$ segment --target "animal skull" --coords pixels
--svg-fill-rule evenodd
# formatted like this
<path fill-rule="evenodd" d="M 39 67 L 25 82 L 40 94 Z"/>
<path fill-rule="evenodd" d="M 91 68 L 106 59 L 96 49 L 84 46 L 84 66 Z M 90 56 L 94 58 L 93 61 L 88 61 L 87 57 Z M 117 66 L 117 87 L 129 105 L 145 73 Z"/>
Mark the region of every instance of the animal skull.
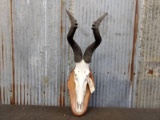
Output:
<path fill-rule="evenodd" d="M 91 58 L 93 53 L 98 46 L 100 45 L 101 41 L 101 37 L 98 28 L 101 22 L 107 14 L 107 13 L 105 14 L 96 21 L 93 23 L 92 28 L 95 39 L 95 42 L 94 42 L 89 46 L 87 48 L 83 56 L 82 57 L 82 52 L 80 47 L 78 45 L 74 40 L 73 37 L 78 25 L 77 22 L 77 21 L 67 10 L 67 13 L 70 19 L 71 23 L 71 27 L 69 32 L 67 36 L 68 42 L 72 48 L 74 53 L 74 60 L 76 64 L 75 69 L 70 73 L 68 81 L 68 87 L 70 95 L 71 105 L 72 112 L 76 115 L 79 116 L 83 115 L 86 112 L 91 93 L 90 89 L 91 89 L 89 85 L 87 83 L 89 82 L 93 84 L 94 87 L 94 81 L 93 76 L 89 68 L 89 63 L 91 62 Z"/>
<path fill-rule="evenodd" d="M 89 69 L 89 65 L 90 64 L 86 63 L 85 62 L 83 59 L 80 63 L 76 63 L 76 68 L 75 66 L 74 73 L 75 73 L 74 76 L 75 87 L 77 102 L 76 106 L 76 110 L 77 112 L 81 112 L 83 108 L 83 102 L 84 96 L 86 92 L 86 87 L 88 79 L 88 77 L 90 73 Z"/>

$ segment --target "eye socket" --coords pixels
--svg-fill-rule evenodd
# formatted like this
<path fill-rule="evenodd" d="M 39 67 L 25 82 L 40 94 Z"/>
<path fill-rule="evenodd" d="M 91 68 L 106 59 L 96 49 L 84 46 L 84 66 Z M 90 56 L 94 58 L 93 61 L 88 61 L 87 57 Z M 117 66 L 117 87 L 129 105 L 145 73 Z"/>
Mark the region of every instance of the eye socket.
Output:
<path fill-rule="evenodd" d="M 86 75 L 87 79 L 89 76 L 90 75 Z"/>
<path fill-rule="evenodd" d="M 79 78 L 75 77 L 75 81 L 78 81 L 78 79 Z"/>
<path fill-rule="evenodd" d="M 88 78 L 86 78 L 85 81 L 86 83 L 88 80 Z"/>

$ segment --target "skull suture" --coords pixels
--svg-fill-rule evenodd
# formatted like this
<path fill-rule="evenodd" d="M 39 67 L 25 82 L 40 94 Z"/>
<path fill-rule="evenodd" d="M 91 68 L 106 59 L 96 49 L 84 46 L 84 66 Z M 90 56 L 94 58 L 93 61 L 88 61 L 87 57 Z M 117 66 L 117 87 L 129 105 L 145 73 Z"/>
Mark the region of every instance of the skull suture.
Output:
<path fill-rule="evenodd" d="M 101 22 L 107 14 L 108 13 L 106 13 L 96 21 L 93 23 L 92 28 L 95 40 L 92 44 L 88 46 L 83 56 L 82 57 L 82 52 L 80 47 L 78 45 L 74 40 L 73 37 L 78 25 L 77 22 L 77 21 L 67 10 L 67 13 L 69 17 L 71 22 L 71 26 L 69 32 L 67 36 L 68 42 L 72 48 L 74 53 L 74 60 L 76 64 L 76 66 L 74 70 L 70 73 L 68 81 L 68 87 L 70 95 L 71 107 L 73 114 L 79 116 L 83 115 L 86 112 L 88 105 L 91 93 L 90 90 L 88 83 L 88 79 L 92 81 L 90 82 L 94 84 L 93 76 L 89 68 L 89 63 L 91 62 L 91 58 L 93 53 L 98 46 L 100 45 L 101 41 L 101 37 L 98 28 Z"/>

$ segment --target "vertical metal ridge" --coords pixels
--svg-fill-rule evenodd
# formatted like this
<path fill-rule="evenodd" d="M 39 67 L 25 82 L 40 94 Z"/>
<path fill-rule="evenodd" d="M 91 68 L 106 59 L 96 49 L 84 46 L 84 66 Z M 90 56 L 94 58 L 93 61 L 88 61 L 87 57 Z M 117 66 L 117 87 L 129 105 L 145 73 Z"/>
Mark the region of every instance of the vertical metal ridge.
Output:
<path fill-rule="evenodd" d="M 48 67 L 47 63 L 48 59 L 48 51 L 47 47 L 48 49 L 47 42 L 47 31 L 48 33 L 47 26 L 47 12 L 46 14 L 47 6 L 47 1 L 45 0 L 43 1 L 44 11 L 44 46 L 45 44 L 44 48 L 45 46 L 45 51 L 44 55 L 45 59 L 44 62 L 45 60 L 44 73 L 44 78 L 47 82 L 45 86 L 45 105 L 48 105 L 48 101 L 46 101 L 50 99 L 46 99 L 49 97 L 48 94 L 49 93 L 48 88 L 48 69 L 47 71 Z"/>
<path fill-rule="evenodd" d="M 120 49 L 119 48 L 119 44 L 115 44 L 119 42 L 119 38 L 117 37 L 114 38 L 115 40 L 114 46 L 115 50 L 114 48 L 114 53 L 112 54 L 115 54 L 115 65 L 113 71 L 118 73 L 119 75 L 116 75 L 115 74 L 114 83 L 115 81 L 114 85 L 117 86 L 118 86 L 118 81 L 120 80 L 119 76 L 120 76 L 121 72 L 120 70 L 119 72 L 119 66 L 121 62 L 119 58 L 118 60 L 119 56 L 120 53 L 118 53 L 122 50 Z M 116 6 L 116 9 L 114 9 L 115 11 L 114 10 L 115 21 L 115 25 L 113 31 L 115 32 L 119 32 L 120 30 L 119 22 L 121 22 L 119 18 L 118 20 L 118 15 L 120 11 L 118 4 L 120 2 L 115 2 L 115 4 L 112 4 Z M 118 87 L 113 87 L 117 89 L 115 89 L 115 93 L 117 97 L 121 97 L 121 93 L 120 91 L 124 92 L 122 91 L 124 90 L 120 87 L 122 87 L 120 83 L 118 89 L 117 88 Z M 117 103 L 120 107 L 121 105 L 122 104 L 118 101 L 114 101 L 113 104 L 114 107 Z M 117 31 L 117 26 L 119 26 L 118 29 Z M 117 12 L 116 10 L 117 8 Z M 122 99 L 121 100 L 122 102 Z"/>
<path fill-rule="evenodd" d="M 1 29 L 0 36 L 1 36 L 0 39 L 0 47 L 1 45 L 0 54 L 0 104 L 4 103 L 3 96 L 3 75 L 4 75 L 3 71 L 4 67 L 4 41 L 2 40 L 4 40 L 3 36 L 3 32 Z M 1 5 L 0 8 L 2 8 Z M 0 11 L 1 11 L 1 10 L 0 9 Z"/>
<path fill-rule="evenodd" d="M 142 30 L 144 30 L 142 31 L 141 42 L 142 44 L 145 44 L 143 43 L 144 42 L 142 36 L 145 37 L 145 36 L 143 36 L 144 35 L 144 32 L 146 30 L 146 26 L 144 26 L 143 22 L 144 22 L 146 16 L 146 10 L 144 9 L 146 5 L 146 1 L 145 0 L 143 1 L 143 5 L 144 7 L 142 8 L 144 10 L 142 11 L 144 13 L 144 18 L 143 17 L 141 23 L 142 24 Z M 136 101 L 138 105 L 142 107 L 142 105 L 141 105 L 142 96 L 144 93 L 141 93 L 142 90 L 142 86 L 140 85 L 143 82 L 140 80 L 139 81 L 137 80 L 137 82 L 139 82 L 139 85 L 137 85 L 138 88 L 137 88 L 138 90 L 137 90 L 137 95 L 139 91 L 139 93 L 141 93 L 141 96 L 137 96 L 137 98 L 139 98 L 139 101 L 138 100 Z M 142 75 L 139 75 L 139 79 L 142 79 L 143 78 L 143 74 Z M 140 70 L 143 70 L 144 67 L 141 66 Z M 144 60 L 145 56 L 142 57 L 142 61 Z M 142 52 L 142 48 L 140 52 Z M 143 28 L 144 27 L 144 29 Z M 141 54 L 141 53 L 140 53 Z M 139 88 L 139 89 L 138 89 Z"/>
<path fill-rule="evenodd" d="M 27 97 L 28 99 L 27 92 L 28 86 L 27 85 L 28 81 L 27 77 L 28 71 L 27 72 L 28 68 L 28 64 L 26 60 L 25 59 L 25 56 L 23 56 L 24 61 L 25 60 L 24 63 L 24 66 L 23 64 L 24 68 L 26 68 L 24 71 L 24 76 L 23 80 L 24 78 L 24 83 L 23 87 L 24 91 L 24 99 L 23 104 L 26 105 L 27 105 Z M 25 47 L 26 49 L 28 44 L 27 43 L 27 39 L 25 42 Z M 27 33 L 26 31 L 24 37 L 27 38 Z M 26 51 L 27 57 L 28 55 L 28 51 Z M 25 5 L 26 11 L 27 9 Z M 26 25 L 25 28 L 26 30 Z"/>
<path fill-rule="evenodd" d="M 2 53 L 3 49 L 3 33 L 1 31 L 0 36 L 1 36 L 0 41 L 0 47 L 1 45 L 0 54 L 0 104 L 2 104 L 2 76 L 3 64 L 2 59 L 3 61 L 3 51 Z"/>
<path fill-rule="evenodd" d="M 12 0 L 10 0 L 10 20 L 11 24 L 10 22 L 11 26 L 11 34 L 12 48 L 12 91 L 11 104 L 15 104 L 15 73 L 14 60 L 14 45 L 13 32 L 13 22 L 12 9 Z"/>
<path fill-rule="evenodd" d="M 62 35 L 63 39 L 62 37 L 63 40 L 61 52 L 61 58 L 63 62 L 61 62 L 63 68 L 60 68 L 64 70 L 61 71 L 62 78 L 65 82 L 65 88 L 66 86 L 65 91 L 65 106 L 69 106 L 70 101 L 69 96 L 69 92 L 67 87 L 67 83 L 68 77 L 70 70 L 69 72 L 68 59 L 69 55 L 68 54 L 69 51 L 68 50 L 69 47 L 68 46 L 67 37 L 66 37 L 69 30 L 70 24 L 69 17 L 67 15 L 65 10 L 64 9 L 63 14 L 65 16 L 61 16 L 63 17 L 63 37 Z M 65 3 L 63 3 L 67 10 L 71 10 L 71 4 L 70 2 L 72 1 L 68 0 L 67 1 L 65 0 L 65 2 L 63 1 Z"/>
<path fill-rule="evenodd" d="M 65 37 L 64 36 L 64 29 L 65 25 L 64 27 L 65 12 L 66 14 L 65 7 L 64 8 L 65 4 L 64 0 L 61 0 L 60 7 L 61 5 L 60 13 L 61 11 L 61 15 L 60 22 L 61 20 L 60 26 L 61 24 L 60 38 L 61 44 L 60 42 L 61 50 L 61 56 L 60 60 L 61 58 L 60 71 L 61 75 L 60 80 L 60 82 L 61 80 L 59 89 L 60 91 L 59 106 L 65 106 L 66 102 L 65 103 L 66 99 L 66 95 L 67 95 L 66 93 L 67 89 L 66 91 L 67 87 L 67 83 L 65 78 L 65 74 L 64 70 L 66 69 L 64 69 L 65 61 L 64 63 L 65 59 L 64 47 L 63 44 L 64 46 L 64 41 L 66 41 Z"/>
<path fill-rule="evenodd" d="M 34 79 L 33 80 L 35 81 L 34 84 L 35 89 L 33 89 L 34 93 L 33 100 L 35 101 L 33 101 L 34 103 L 33 104 L 37 105 L 37 88 L 37 87 L 41 88 L 38 90 L 39 92 L 40 97 L 41 95 L 41 100 L 40 105 L 45 105 L 45 84 L 44 80 L 45 82 L 44 69 L 44 59 L 42 59 L 42 57 L 44 58 L 44 51 L 45 49 L 43 45 L 44 45 L 43 43 L 44 35 L 43 37 L 44 33 L 44 12 L 42 8 L 44 8 L 44 1 L 41 1 L 38 5 L 36 2 L 36 0 L 33 7 L 39 7 L 36 10 L 35 15 L 39 14 L 39 16 L 35 17 L 35 26 L 34 25 L 35 32 L 34 30 L 35 34 L 35 42 L 38 43 L 38 47 L 37 52 L 38 56 L 37 57 L 37 61 L 38 65 L 36 66 L 34 66 L 34 71 L 36 75 Z M 40 29 L 40 37 L 38 37 L 37 30 Z M 41 21 L 39 21 L 39 17 L 42 17 Z M 33 65 L 37 63 L 36 62 L 35 60 Z M 42 24 L 41 27 L 38 25 Z M 37 72 L 36 74 L 36 69 L 38 69 Z M 37 20 L 38 22 L 37 24 L 36 22 Z M 41 13 L 38 12 L 41 11 Z M 38 76 L 37 74 L 38 72 Z"/>
<path fill-rule="evenodd" d="M 108 35 L 107 33 L 108 37 L 107 35 L 108 38 L 105 39 L 107 40 L 109 47 L 109 53 L 107 54 L 108 56 L 106 60 L 106 62 L 108 62 L 108 65 L 111 65 L 106 69 L 108 70 L 107 73 L 109 75 L 108 80 L 108 84 L 110 80 L 112 80 L 113 77 L 111 76 L 113 73 L 113 68 L 112 70 L 113 65 L 112 67 L 113 63 L 112 64 L 113 60 L 112 62 L 113 54 L 112 55 L 113 52 L 112 47 L 113 49 L 113 43 L 109 40 L 113 40 L 113 36 L 112 36 L 110 31 L 111 31 L 112 26 L 113 28 L 113 19 L 111 19 L 112 7 L 113 9 L 112 5 L 113 4 L 107 6 L 109 6 L 108 12 L 107 10 L 108 14 L 108 17 L 107 15 L 108 19 L 108 25 L 110 23 L 111 26 L 108 26 L 108 33 L 107 31 Z M 106 90 L 110 92 L 107 92 L 108 103 L 109 104 L 104 104 L 110 107 L 112 104 L 113 103 L 110 103 L 112 98 L 111 98 L 110 94 L 112 89 L 114 88 L 112 88 L 113 86 L 112 85 L 113 81 L 111 84 L 107 86 L 108 88 L 108 90 Z M 110 44 L 112 45 L 109 45 Z M 107 60 L 108 58 L 108 61 Z"/>
<path fill-rule="evenodd" d="M 34 73 L 32 74 L 31 75 L 31 81 L 32 79 L 31 86 L 31 105 L 35 105 L 35 100 L 34 102 L 35 96 L 35 90 L 33 88 L 37 87 L 35 85 L 36 77 L 36 75 L 38 79 L 42 78 L 40 77 L 40 73 L 39 73 L 41 69 L 41 67 L 36 73 L 38 74 L 35 74 L 35 70 L 34 72 L 35 66 L 34 67 L 35 63 L 33 62 L 37 62 L 39 65 L 39 59 L 38 61 L 40 54 L 37 52 L 40 51 L 40 46 L 39 48 L 40 44 L 39 46 L 40 42 L 40 39 L 37 45 L 37 49 L 34 50 L 36 51 L 32 54 L 33 53 L 30 53 L 31 55 L 31 73 Z M 33 38 L 34 42 L 38 41 L 36 39 L 38 38 L 36 33 L 36 29 L 34 25 L 33 28 Z M 39 95 L 41 96 L 39 100 L 39 102 L 40 100 L 42 105 L 42 95 L 41 88 L 42 90 L 41 86 L 41 82 L 39 82 Z M 35 24 L 37 20 L 36 19 L 37 16 L 36 15 L 33 17 L 34 18 L 34 22 Z M 34 8 L 34 3 L 30 4 L 30 6 L 31 7 L 30 10 L 33 6 Z M 31 48 L 31 51 L 30 52 L 32 52 L 33 49 L 34 51 L 33 47 L 34 49 L 34 44 Z M 37 55 L 37 58 L 34 58 L 33 55 Z M 37 13 L 37 9 L 35 9 L 34 12 Z M 31 17 L 32 17 L 31 11 L 30 13 L 29 13 Z"/>
<path fill-rule="evenodd" d="M 25 100 L 25 105 L 31 105 L 31 85 L 30 72 L 31 66 L 30 65 L 30 61 L 29 60 L 25 63 L 28 63 L 26 64 L 27 68 L 27 83 L 24 84 L 27 84 L 25 88 L 26 88 L 26 92 L 25 97 L 26 95 Z M 28 42 L 27 41 L 26 46 L 28 49 L 27 53 L 28 57 L 29 58 L 30 58 L 30 46 Z M 30 8 L 29 10 L 30 5 L 30 1 L 27 1 L 26 10 L 28 13 L 28 15 L 30 12 Z M 26 30 L 26 38 L 28 38 L 29 34 L 29 30 Z M 30 15 L 29 15 L 28 16 L 28 25 L 30 25 L 30 21 L 29 18 L 30 20 Z"/>
<path fill-rule="evenodd" d="M 109 92 L 107 96 L 109 97 L 108 105 L 106 105 L 110 107 L 113 106 L 112 98 L 111 93 L 113 90 L 114 77 L 111 75 L 114 73 L 113 69 L 114 65 L 113 67 L 113 63 L 112 59 L 114 59 L 113 56 L 113 47 L 114 49 L 113 45 L 114 45 L 114 40 L 113 36 L 110 31 L 113 31 L 114 20 L 115 19 L 111 18 L 113 10 L 113 5 L 111 1 L 110 5 L 111 3 L 108 13 L 108 24 L 109 22 L 111 26 L 108 26 L 108 32 L 109 32 L 108 37 L 109 37 L 108 41 L 111 45 L 110 44 L 111 48 L 110 46 L 111 51 L 110 56 L 109 54 L 107 58 L 110 58 L 108 62 L 109 62 L 110 65 L 111 63 L 110 69 L 109 67 L 110 71 L 109 85 L 110 84 L 108 87 L 109 87 L 109 91 L 108 89 Z M 112 42 L 109 41 L 112 40 L 113 42 Z"/>
<path fill-rule="evenodd" d="M 3 96 L 2 98 L 3 94 L 3 87 L 2 89 L 3 82 L 2 84 L 3 80 L 3 73 L 4 59 L 4 50 L 3 46 L 4 48 L 3 41 L 4 38 L 3 37 L 3 32 L 1 29 L 0 36 L 1 36 L 0 39 L 1 37 L 0 42 L 0 47 L 1 45 L 0 54 L 0 104 L 4 103 L 3 102 Z M 1 7 L 0 6 L 0 8 L 1 8 Z"/>
<path fill-rule="evenodd" d="M 129 75 L 131 83 L 130 81 L 130 94 L 129 98 L 130 102 L 130 108 L 132 105 L 134 96 L 133 95 L 134 84 L 135 80 L 134 82 L 135 78 L 135 72 L 136 74 L 135 68 L 136 64 L 135 66 L 136 60 L 136 49 L 137 45 L 136 47 L 137 41 L 138 35 L 137 37 L 138 33 L 138 29 L 139 15 L 139 1 L 137 0 L 135 2 L 135 10 L 134 23 L 134 27 L 133 40 L 132 47 L 132 51 L 131 55 L 132 53 L 131 59 Z"/>
<path fill-rule="evenodd" d="M 63 4 L 62 6 L 63 2 L 62 4 L 63 0 L 61 0 L 61 12 L 60 10 L 61 14 L 60 22 L 61 20 L 60 26 L 61 24 L 60 38 L 60 42 L 61 52 L 60 50 L 61 54 L 63 54 L 62 49 L 63 49 L 62 45 L 63 41 L 62 42 L 63 36 L 63 23 L 62 19 L 63 15 L 62 17 L 63 13 Z M 63 91 L 60 85 L 59 91 L 60 89 L 59 102 L 59 106 L 63 106 L 63 94 L 62 93 Z M 60 72 L 63 71 L 63 67 L 64 62 L 63 61 L 63 55 L 61 55 L 61 61 L 59 62 L 63 63 L 63 64 L 60 64 Z M 60 83 L 61 85 L 62 77 L 63 76 L 64 76 L 62 72 L 62 76 L 60 78 Z"/>
<path fill-rule="evenodd" d="M 135 12 L 134 25 L 134 35 L 133 39 L 132 52 L 131 65 L 131 69 L 130 73 L 131 71 L 130 75 L 130 79 L 133 84 L 134 76 L 134 70 L 135 72 L 134 63 L 135 58 L 136 46 L 137 39 L 138 25 L 138 18 L 139 20 L 138 15 L 138 0 L 136 0 L 135 5 Z"/>

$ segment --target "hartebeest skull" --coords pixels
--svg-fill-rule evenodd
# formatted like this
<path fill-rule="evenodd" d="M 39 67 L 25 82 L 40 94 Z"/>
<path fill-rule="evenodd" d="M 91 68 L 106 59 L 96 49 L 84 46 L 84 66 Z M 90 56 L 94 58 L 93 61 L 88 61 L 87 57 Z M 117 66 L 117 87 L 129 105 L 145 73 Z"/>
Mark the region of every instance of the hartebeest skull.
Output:
<path fill-rule="evenodd" d="M 75 69 L 70 73 L 68 81 L 68 87 L 70 95 L 71 105 L 72 112 L 76 115 L 79 116 L 85 113 L 86 109 L 87 111 L 88 104 L 90 97 L 91 93 L 95 90 L 92 91 L 91 86 L 93 85 L 94 87 L 94 83 L 93 76 L 89 68 L 89 63 L 91 62 L 91 58 L 93 53 L 98 46 L 99 46 L 101 42 L 101 38 L 98 27 L 103 19 L 107 14 L 107 13 L 102 16 L 97 20 L 93 23 L 92 28 L 95 40 L 92 44 L 88 46 L 83 56 L 82 57 L 82 52 L 80 47 L 79 46 L 74 40 L 73 38 L 78 25 L 77 22 L 77 21 L 67 10 L 67 13 L 69 17 L 71 22 L 71 26 L 69 32 L 67 36 L 68 42 L 72 48 L 74 53 L 74 60 L 76 64 Z"/>

